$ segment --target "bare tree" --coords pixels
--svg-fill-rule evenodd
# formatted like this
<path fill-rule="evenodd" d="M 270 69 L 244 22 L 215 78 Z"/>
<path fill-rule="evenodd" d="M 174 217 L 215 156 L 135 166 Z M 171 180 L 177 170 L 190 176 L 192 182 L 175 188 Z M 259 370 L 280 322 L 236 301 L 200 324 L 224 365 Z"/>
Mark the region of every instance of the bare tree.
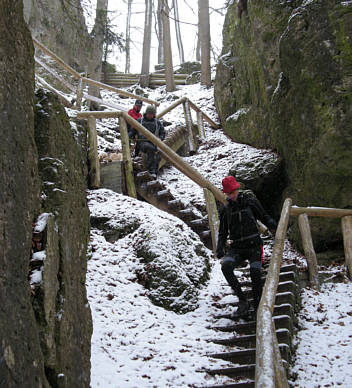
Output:
<path fill-rule="evenodd" d="M 140 81 L 141 87 L 145 87 L 149 85 L 149 79 L 150 57 L 151 41 L 152 19 L 152 0 L 145 0 L 145 16 L 144 31 L 143 48 L 142 65 Z"/>
<path fill-rule="evenodd" d="M 96 12 L 95 23 L 92 31 L 90 35 L 91 43 L 91 48 L 89 64 L 89 70 L 90 78 L 100 81 L 102 68 L 102 62 L 104 42 L 105 33 L 107 22 L 108 0 L 97 0 Z M 99 89 L 93 86 L 89 86 L 88 94 L 95 96 L 99 96 Z"/>
<path fill-rule="evenodd" d="M 162 0 L 162 11 L 161 9 L 163 26 L 164 36 L 164 45 L 165 73 L 166 87 L 166 91 L 173 91 L 177 89 L 175 85 L 173 69 L 172 54 L 171 41 L 170 30 L 169 13 L 168 0 Z"/>
<path fill-rule="evenodd" d="M 185 61 L 184 58 L 184 52 L 181 34 L 180 28 L 179 17 L 178 4 L 178 0 L 173 0 L 174 17 L 175 21 L 175 26 L 176 36 L 178 48 L 180 63 L 182 63 Z"/>
<path fill-rule="evenodd" d="M 198 0 L 199 14 L 199 33 L 201 45 L 201 84 L 207 87 L 211 87 L 211 77 L 210 54 L 210 31 L 209 8 L 209 0 Z"/>
<path fill-rule="evenodd" d="M 128 0 L 127 20 L 126 23 L 126 43 L 125 47 L 126 55 L 125 69 L 125 73 L 129 73 L 130 71 L 130 45 L 131 41 L 130 34 L 130 28 L 131 12 L 132 0 Z"/>
<path fill-rule="evenodd" d="M 164 62 L 164 36 L 162 18 L 162 11 L 161 13 L 163 0 L 158 0 L 157 18 L 158 30 L 158 35 L 157 33 L 158 39 L 158 64 L 163 64 Z"/>

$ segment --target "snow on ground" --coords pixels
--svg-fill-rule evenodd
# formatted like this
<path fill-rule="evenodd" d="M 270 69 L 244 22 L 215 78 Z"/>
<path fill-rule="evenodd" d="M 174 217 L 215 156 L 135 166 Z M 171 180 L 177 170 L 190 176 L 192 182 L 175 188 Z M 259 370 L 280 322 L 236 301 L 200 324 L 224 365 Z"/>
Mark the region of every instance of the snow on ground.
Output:
<path fill-rule="evenodd" d="M 297 347 L 295 364 L 291 371 L 296 377 L 295 381 L 291 381 L 293 387 L 305 388 L 320 387 L 352 387 L 352 303 L 352 283 L 324 283 L 320 292 L 305 288 L 302 293 L 302 308 L 299 314 L 298 324 L 300 329 L 294 342 Z"/>
<path fill-rule="evenodd" d="M 100 230 L 91 229 L 91 256 L 88 262 L 87 285 L 88 297 L 93 317 L 92 358 L 92 387 L 116 388 L 121 387 L 184 387 L 232 380 L 225 377 L 213 378 L 198 370 L 205 368 L 227 366 L 226 362 L 209 358 L 206 354 L 210 352 L 220 352 L 225 348 L 207 341 L 211 338 L 218 338 L 220 334 L 206 327 L 213 322 L 213 316 L 217 311 L 213 304 L 218 300 L 220 294 L 229 291 L 223 280 L 218 261 L 211 261 L 212 272 L 210 281 L 199 291 L 198 306 L 194 311 L 180 315 L 152 304 L 147 295 L 147 290 L 136 281 L 136 273 L 143 268 L 143 263 L 137 258 L 133 249 L 136 234 L 128 234 L 113 243 L 107 242 Z M 183 222 L 147 204 L 103 189 L 89 192 L 89 204 L 92 215 L 112 219 L 118 211 L 128 214 L 139 223 L 139 227 L 152 229 L 162 222 L 177 224 Z M 185 225 L 185 242 L 193 234 Z M 200 244 L 198 236 L 194 244 Z M 226 297 L 235 299 L 234 295 Z"/>
<path fill-rule="evenodd" d="M 211 259 L 211 267 L 210 278 L 205 287 L 200 290 L 198 298 L 198 306 L 194 311 L 179 315 L 152 304 L 147 295 L 147 290 L 136 281 L 136 274 L 143 264 L 136 256 L 132 248 L 131 235 L 124 236 L 112 244 L 106 241 L 101 231 L 92 228 L 91 237 L 92 256 L 88 263 L 87 287 L 89 300 L 92 310 L 94 328 L 92 342 L 92 387 L 116 388 L 121 387 L 181 387 L 218 384 L 232 379 L 222 376 L 212 377 L 198 370 L 227 365 L 224 361 L 209 358 L 205 354 L 225 350 L 222 346 L 213 344 L 209 339 L 219 337 L 224 338 L 224 334 L 213 331 L 207 326 L 229 324 L 229 320 L 215 320 L 214 315 L 231 311 L 218 310 L 219 306 L 225 303 L 236 301 L 222 275 L 219 261 Z M 213 183 L 220 188 L 222 178 L 226 175 L 235 160 L 249 160 L 260 155 L 274 157 L 272 152 L 234 143 L 220 130 L 214 130 L 206 125 L 206 141 L 203 142 L 197 155 L 185 159 Z M 104 205 L 98 200 L 100 190 L 90 192 L 89 196 L 91 213 L 103 215 L 110 212 L 129 214 L 133 218 L 136 211 L 146 216 L 138 218 L 142 227 L 148 229 L 151 225 L 159 223 L 161 218 L 171 218 L 147 204 L 123 196 L 105 195 Z M 170 97 L 163 87 L 149 91 L 148 97 L 160 101 L 159 111 L 170 105 L 173 101 L 186 95 L 213 119 L 217 120 L 213 98 L 213 90 L 204 88 L 199 85 L 183 86 Z M 194 183 L 173 168 L 167 168 L 161 173 L 159 179 L 166 181 L 175 196 L 200 208 L 204 207 L 203 193 Z M 117 125 L 117 120 L 110 119 L 98 121 L 97 126 L 101 151 L 106 151 L 105 147 L 119 149 L 120 145 L 113 128 Z M 175 125 L 184 122 L 182 105 L 164 117 Z M 285 262 L 298 262 L 300 259 L 288 242 L 285 246 Z M 104 93 L 104 97 L 113 102 L 123 103 L 128 107 L 132 107 L 134 100 L 130 99 L 117 100 L 111 92 Z M 264 251 L 267 261 L 271 254 L 272 242 L 266 241 Z M 106 140 L 110 135 L 114 140 Z"/>

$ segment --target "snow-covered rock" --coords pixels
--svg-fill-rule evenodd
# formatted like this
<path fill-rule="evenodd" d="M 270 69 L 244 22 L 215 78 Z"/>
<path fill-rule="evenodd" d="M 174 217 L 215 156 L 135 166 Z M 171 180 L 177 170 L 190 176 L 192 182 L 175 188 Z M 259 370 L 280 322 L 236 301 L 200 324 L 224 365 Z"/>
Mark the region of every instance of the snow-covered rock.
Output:
<path fill-rule="evenodd" d="M 105 260 L 106 256 L 102 251 L 118 252 L 121 246 L 128 246 L 128 255 L 119 258 L 116 264 L 123 268 L 130 268 L 129 277 L 132 281 L 136 281 L 146 288 L 146 293 L 154 304 L 181 313 L 194 310 L 197 306 L 199 288 L 208 278 L 210 252 L 202 243 L 197 235 L 182 221 L 145 203 L 104 189 L 89 192 L 89 204 L 91 211 L 92 226 L 97 237 L 92 242 L 94 260 Z M 111 257 L 107 259 L 111 261 Z"/>

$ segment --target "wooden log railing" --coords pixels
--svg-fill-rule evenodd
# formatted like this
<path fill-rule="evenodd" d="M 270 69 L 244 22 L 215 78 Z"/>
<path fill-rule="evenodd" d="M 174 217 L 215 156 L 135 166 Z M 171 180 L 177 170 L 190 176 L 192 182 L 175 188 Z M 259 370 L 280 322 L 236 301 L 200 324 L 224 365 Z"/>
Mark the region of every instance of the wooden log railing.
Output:
<path fill-rule="evenodd" d="M 258 310 L 257 315 L 256 348 L 256 365 L 255 386 L 258 388 L 287 388 L 288 384 L 278 345 L 275 328 L 273 322 L 273 312 L 282 258 L 284 242 L 286 235 L 289 216 L 298 216 L 298 221 L 304 250 L 308 266 L 309 277 L 311 286 L 319 290 L 318 266 L 313 244 L 309 223 L 308 216 L 336 218 L 341 218 L 342 231 L 344 243 L 346 265 L 350 279 L 352 275 L 352 209 L 339 209 L 319 207 L 303 207 L 291 206 L 291 199 L 286 199 L 282 211 L 279 224 L 276 232 L 274 245 L 269 269 Z"/>
<path fill-rule="evenodd" d="M 282 211 L 275 237 L 275 241 L 269 268 L 260 303 L 258 308 L 257 315 L 256 342 L 256 362 L 255 385 L 258 388 L 288 388 L 288 384 L 280 353 L 275 329 L 273 321 L 273 313 L 280 273 L 280 268 L 288 224 L 292 199 L 286 199 Z"/>
<path fill-rule="evenodd" d="M 62 68 L 74 77 L 78 82 L 77 89 L 70 85 L 53 71 L 49 71 L 51 75 L 52 75 L 61 82 L 64 86 L 72 91 L 76 92 L 76 109 L 81 110 L 81 103 L 83 97 L 89 100 L 94 101 L 113 108 L 123 110 L 126 108 L 116 106 L 96 97 L 85 94 L 83 92 L 85 85 L 89 85 L 97 87 L 101 89 L 112 91 L 121 96 L 142 100 L 147 103 L 159 106 L 159 102 L 145 97 L 128 92 L 124 90 L 113 87 L 113 86 L 102 83 L 83 76 L 66 63 L 58 56 L 36 39 L 32 38 L 34 45 L 44 53 L 49 56 Z M 41 59 L 36 58 L 36 63 L 44 68 L 48 71 L 47 66 L 42 63 Z M 51 90 L 55 92 L 55 94 L 61 96 L 60 92 L 51 86 L 49 85 Z M 46 85 L 46 87 L 50 88 Z"/>
<path fill-rule="evenodd" d="M 157 146 L 162 156 L 184 174 L 198 185 L 204 189 L 204 193 L 208 215 L 209 225 L 212 234 L 213 248 L 215 251 L 219 224 L 217 209 L 215 203 L 217 200 L 224 204 L 226 203 L 226 198 L 224 194 L 208 180 L 205 178 L 196 170 L 186 162 L 175 152 L 161 140 L 149 131 L 125 112 L 118 111 L 114 112 L 94 111 L 89 111 L 85 112 L 77 112 L 77 119 L 87 119 L 91 127 L 90 132 L 94 132 L 96 119 L 111 118 L 119 118 L 122 145 L 123 149 L 123 160 L 128 194 L 133 197 L 136 197 L 136 191 L 134 183 L 133 170 L 129 147 L 129 143 L 127 133 L 127 123 L 138 131 L 142 135 L 155 145 Z M 95 152 L 97 156 L 97 150 Z"/>

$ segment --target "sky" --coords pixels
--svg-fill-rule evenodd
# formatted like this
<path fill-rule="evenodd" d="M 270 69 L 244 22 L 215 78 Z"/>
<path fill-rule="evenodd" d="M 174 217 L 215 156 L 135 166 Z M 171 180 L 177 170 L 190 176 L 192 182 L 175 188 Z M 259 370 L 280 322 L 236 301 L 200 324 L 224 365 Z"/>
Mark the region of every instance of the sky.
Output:
<path fill-rule="evenodd" d="M 179 4 L 179 17 L 182 22 L 180 26 L 186 61 L 195 60 L 195 52 L 197 40 L 196 36 L 197 30 L 198 15 L 197 6 L 198 2 L 189 0 L 178 0 Z M 133 0 L 132 4 L 131 35 L 133 42 L 131 46 L 131 73 L 140 73 L 142 60 L 143 33 L 145 4 L 144 0 Z M 224 7 L 226 0 L 209 0 L 210 11 L 211 37 L 211 42 L 216 57 L 221 53 L 222 39 L 222 29 L 224 18 L 225 17 L 211 8 L 218 9 Z M 115 30 L 125 36 L 127 8 L 127 2 L 124 0 L 109 0 L 109 11 L 111 11 L 110 17 L 114 19 L 112 23 L 116 25 Z M 82 0 L 85 9 L 88 28 L 93 24 L 95 12 L 90 11 L 95 9 L 96 0 Z M 109 62 L 114 63 L 119 71 L 124 71 L 125 65 L 125 54 L 114 49 L 114 53 L 109 57 Z M 173 56 L 173 65 L 176 66 L 180 63 L 178 56 L 177 45 L 175 33 L 174 21 L 170 20 L 171 33 Z M 158 45 L 153 22 L 152 34 L 151 65 L 150 70 L 152 71 L 157 63 L 157 47 Z"/>

